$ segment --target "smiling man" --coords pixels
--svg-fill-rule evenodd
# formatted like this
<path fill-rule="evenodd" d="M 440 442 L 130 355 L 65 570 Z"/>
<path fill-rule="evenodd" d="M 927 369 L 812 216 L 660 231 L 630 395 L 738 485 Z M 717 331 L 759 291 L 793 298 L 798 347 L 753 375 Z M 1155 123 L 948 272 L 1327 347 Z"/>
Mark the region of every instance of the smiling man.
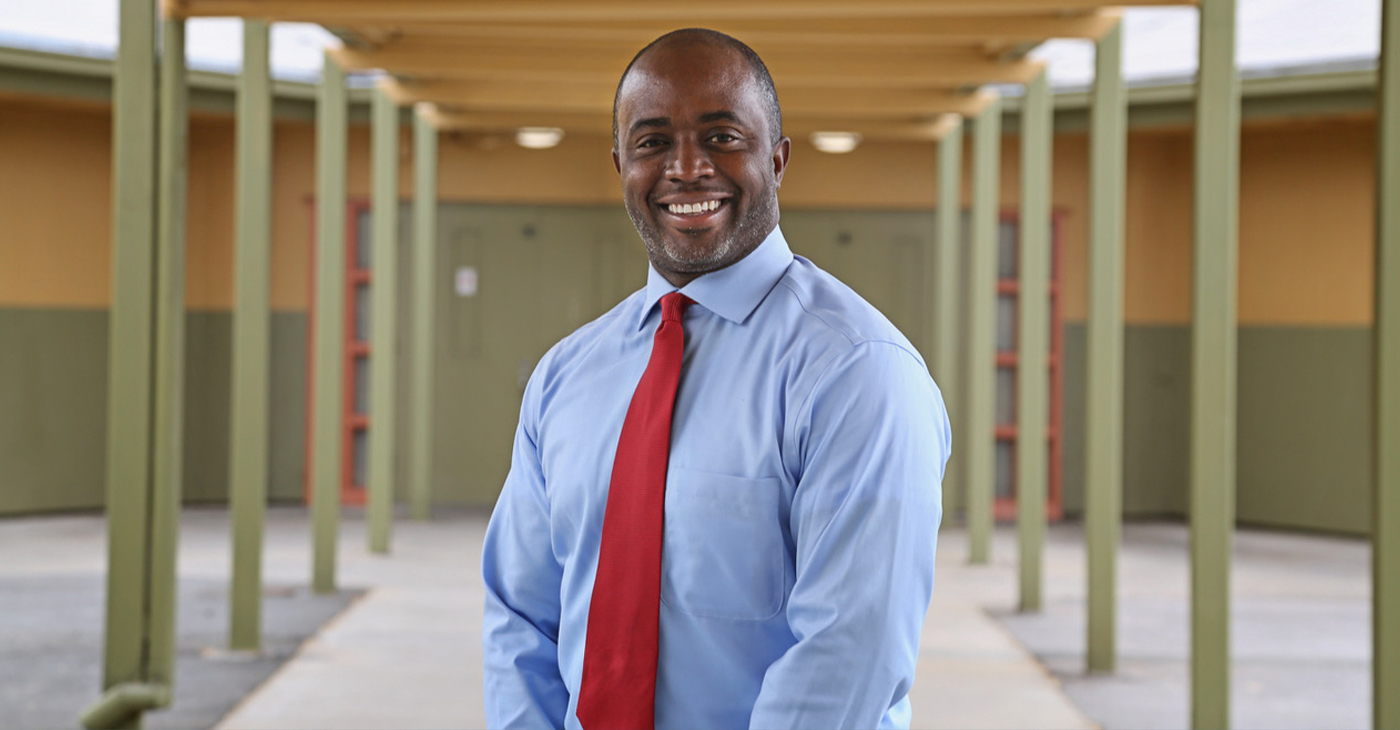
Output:
<path fill-rule="evenodd" d="M 621 177 L 625 205 L 651 259 L 647 287 L 557 344 L 540 362 L 525 391 L 510 472 L 488 529 L 482 567 L 487 591 L 484 631 L 486 720 L 492 728 L 848 728 L 909 727 L 911 685 L 932 585 L 942 477 L 951 438 L 941 397 L 916 349 L 876 309 L 808 260 L 792 254 L 780 230 L 777 194 L 791 153 L 771 77 L 758 56 L 743 43 L 714 31 L 690 29 L 669 33 L 640 51 L 619 82 L 614 109 L 614 163 Z"/>

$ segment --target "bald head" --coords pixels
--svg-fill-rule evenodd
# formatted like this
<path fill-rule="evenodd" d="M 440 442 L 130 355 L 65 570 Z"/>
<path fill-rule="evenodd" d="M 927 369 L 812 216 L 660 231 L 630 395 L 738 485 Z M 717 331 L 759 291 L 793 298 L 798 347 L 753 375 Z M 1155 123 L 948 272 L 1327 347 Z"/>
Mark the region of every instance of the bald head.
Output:
<path fill-rule="evenodd" d="M 782 117 L 777 95 L 770 73 L 761 59 L 749 46 L 731 36 L 712 30 L 701 28 L 688 28 L 670 32 L 654 40 L 636 54 L 623 73 L 616 89 L 612 117 L 614 148 L 618 143 L 619 137 L 618 122 L 618 108 L 623 88 L 634 69 L 643 64 L 645 58 L 657 51 L 668 50 L 681 51 L 700 48 L 719 49 L 735 54 L 746 64 L 751 73 L 752 80 L 764 106 L 773 143 L 777 143 L 782 137 Z"/>

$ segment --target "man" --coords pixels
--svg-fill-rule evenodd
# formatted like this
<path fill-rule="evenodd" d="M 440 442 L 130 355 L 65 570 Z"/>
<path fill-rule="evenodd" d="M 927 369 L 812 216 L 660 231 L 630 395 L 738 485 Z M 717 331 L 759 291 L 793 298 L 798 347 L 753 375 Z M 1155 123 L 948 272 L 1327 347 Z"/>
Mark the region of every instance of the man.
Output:
<path fill-rule="evenodd" d="M 713 31 L 690 29 L 667 34 L 640 52 L 621 78 L 615 101 L 614 164 L 621 176 L 625 204 L 651 259 L 647 287 L 550 349 L 526 387 L 511 469 L 488 530 L 483 560 L 487 597 L 484 631 L 487 720 L 491 727 L 648 728 L 908 727 L 910 688 L 932 585 L 942 475 L 951 440 L 942 400 L 916 350 L 885 318 L 848 288 L 790 251 L 778 227 L 778 190 L 791 153 L 771 79 L 760 59 L 741 42 Z"/>

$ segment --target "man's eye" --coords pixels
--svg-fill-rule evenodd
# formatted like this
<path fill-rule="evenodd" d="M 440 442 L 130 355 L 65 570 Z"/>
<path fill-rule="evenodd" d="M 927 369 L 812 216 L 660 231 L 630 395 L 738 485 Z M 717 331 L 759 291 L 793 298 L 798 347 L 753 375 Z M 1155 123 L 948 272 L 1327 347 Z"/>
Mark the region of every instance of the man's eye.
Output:
<path fill-rule="evenodd" d="M 717 133 L 711 136 L 711 141 L 721 144 L 727 144 L 738 140 L 733 134 L 720 132 L 722 133 Z"/>
<path fill-rule="evenodd" d="M 637 147 L 642 148 L 649 148 L 659 146 L 664 144 L 664 140 L 652 137 L 654 138 L 646 138 L 637 143 Z"/>

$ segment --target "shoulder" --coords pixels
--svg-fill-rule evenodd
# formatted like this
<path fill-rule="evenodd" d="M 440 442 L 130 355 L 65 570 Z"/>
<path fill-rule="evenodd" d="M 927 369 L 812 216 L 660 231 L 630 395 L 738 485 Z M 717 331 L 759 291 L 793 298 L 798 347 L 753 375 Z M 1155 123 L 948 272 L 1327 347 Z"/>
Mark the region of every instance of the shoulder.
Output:
<path fill-rule="evenodd" d="M 814 343 L 822 346 L 835 356 L 849 356 L 859 352 L 901 352 L 923 368 L 923 358 L 904 335 L 878 310 L 845 284 L 807 259 L 796 255 L 792 264 L 774 289 L 775 305 L 786 310 L 789 321 L 795 321 Z"/>

